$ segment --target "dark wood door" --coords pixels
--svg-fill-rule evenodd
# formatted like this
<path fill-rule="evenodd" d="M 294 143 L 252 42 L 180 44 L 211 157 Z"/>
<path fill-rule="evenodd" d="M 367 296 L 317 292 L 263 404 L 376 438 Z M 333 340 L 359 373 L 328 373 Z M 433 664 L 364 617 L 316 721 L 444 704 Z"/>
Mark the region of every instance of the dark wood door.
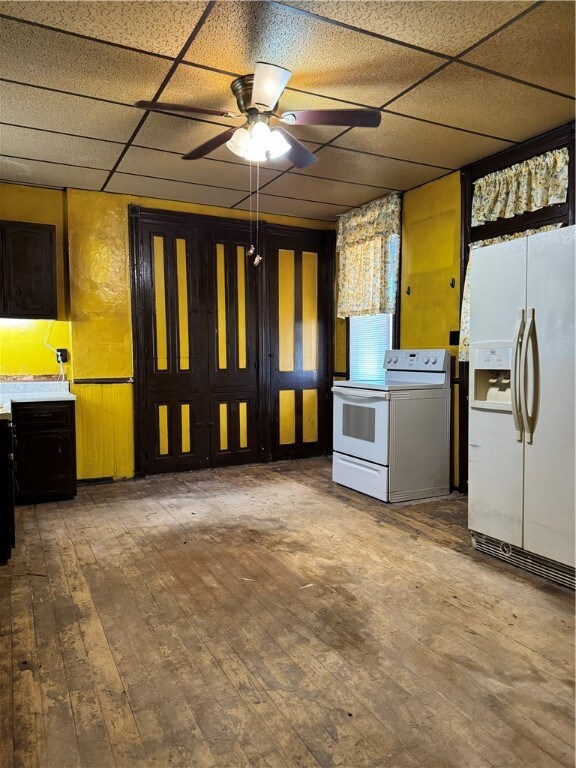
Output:
<path fill-rule="evenodd" d="M 324 453 L 330 448 L 331 422 L 331 401 L 329 374 L 331 370 L 332 338 L 332 295 L 333 267 L 332 258 L 326 252 L 325 240 L 319 232 L 268 234 L 266 241 L 269 291 L 270 370 L 271 452 L 272 459 L 303 457 Z"/>
<path fill-rule="evenodd" d="M 232 229 L 212 233 L 208 253 L 208 272 L 209 288 L 207 309 L 209 318 L 209 375 L 211 438 L 211 465 L 237 464 L 257 461 L 259 457 L 260 445 L 257 416 L 258 402 L 258 329 L 257 325 L 258 303 L 257 287 L 258 271 L 247 254 L 249 246 L 245 232 Z"/>
<path fill-rule="evenodd" d="M 144 380 L 144 412 L 139 414 L 142 425 L 141 433 L 146 471 L 151 473 L 193 469 L 208 466 L 210 461 L 207 377 L 208 373 L 208 328 L 204 297 L 206 292 L 206 254 L 197 232 L 166 225 L 147 224 L 142 227 L 140 256 L 137 266 L 141 284 L 145 288 L 137 293 L 135 310 L 138 314 L 143 334 L 143 369 L 140 373 Z"/>
<path fill-rule="evenodd" d="M 135 341 L 136 466 L 138 474 L 165 472 L 320 454 L 327 451 L 331 440 L 329 377 L 332 340 L 333 255 L 328 233 L 277 226 L 261 228 L 263 261 L 257 266 L 249 252 L 249 223 L 130 207 L 132 223 L 133 309 Z"/>
<path fill-rule="evenodd" d="M 243 463 L 257 460 L 259 449 L 256 414 L 258 397 L 257 338 L 257 301 L 256 276 L 248 261 L 248 244 L 242 232 L 227 227 L 218 233 L 207 227 L 161 222 L 141 224 L 139 255 L 136 266 L 136 288 L 135 319 L 142 331 L 141 349 L 144 413 L 139 414 L 142 471 L 150 473 L 196 469 L 213 465 Z"/>
<path fill-rule="evenodd" d="M 55 231 L 53 226 L 15 222 L 5 222 L 2 227 L 2 249 L 3 305 L 0 310 L 6 317 L 29 318 L 56 318 L 56 280 Z"/>

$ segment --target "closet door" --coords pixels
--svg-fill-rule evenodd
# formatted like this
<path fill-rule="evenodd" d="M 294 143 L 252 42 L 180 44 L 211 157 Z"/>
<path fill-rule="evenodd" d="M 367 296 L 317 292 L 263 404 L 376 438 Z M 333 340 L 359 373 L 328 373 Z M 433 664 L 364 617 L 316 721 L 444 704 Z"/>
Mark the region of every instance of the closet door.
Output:
<path fill-rule="evenodd" d="M 326 255 L 323 238 L 314 232 L 291 235 L 287 232 L 267 235 L 266 246 L 266 257 L 269 263 L 268 276 L 269 290 L 271 457 L 276 459 L 311 456 L 326 452 L 331 442 L 330 418 L 330 387 L 328 377 L 330 370 L 332 289 L 333 277 L 332 260 Z"/>
<path fill-rule="evenodd" d="M 324 232 L 271 226 L 263 236 L 262 261 L 258 266 L 249 255 L 248 223 L 132 207 L 133 320 L 135 357 L 135 435 L 137 472 L 145 474 L 322 454 L 331 447 L 330 362 L 332 343 L 332 305 L 333 261 Z"/>
<path fill-rule="evenodd" d="M 257 414 L 259 398 L 258 383 L 258 324 L 257 269 L 248 256 L 248 243 L 243 230 L 223 229 L 212 233 L 209 246 L 207 307 L 209 334 L 209 369 L 208 384 L 210 396 L 211 466 L 256 462 L 261 456 Z"/>
<path fill-rule="evenodd" d="M 143 370 L 138 370 L 143 396 L 139 403 L 139 432 L 145 473 L 169 472 L 210 466 L 210 451 L 208 379 L 207 315 L 203 308 L 202 296 L 206 293 L 206 269 L 203 251 L 197 232 L 172 226 L 147 224 L 142 226 L 140 258 L 138 266 L 141 285 L 145 287 L 136 297 L 135 312 L 139 313 L 139 322 L 143 335 Z"/>

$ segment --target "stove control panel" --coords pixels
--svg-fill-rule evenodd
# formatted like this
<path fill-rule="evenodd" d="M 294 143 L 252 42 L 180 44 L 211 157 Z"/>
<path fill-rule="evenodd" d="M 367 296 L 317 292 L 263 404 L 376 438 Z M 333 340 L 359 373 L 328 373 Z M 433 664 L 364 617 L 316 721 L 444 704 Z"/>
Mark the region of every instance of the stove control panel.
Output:
<path fill-rule="evenodd" d="M 386 370 L 393 371 L 426 371 L 439 372 L 448 371 L 449 367 L 449 352 L 444 349 L 427 349 L 413 350 L 404 349 L 400 350 L 389 350 L 385 353 L 383 366 Z"/>

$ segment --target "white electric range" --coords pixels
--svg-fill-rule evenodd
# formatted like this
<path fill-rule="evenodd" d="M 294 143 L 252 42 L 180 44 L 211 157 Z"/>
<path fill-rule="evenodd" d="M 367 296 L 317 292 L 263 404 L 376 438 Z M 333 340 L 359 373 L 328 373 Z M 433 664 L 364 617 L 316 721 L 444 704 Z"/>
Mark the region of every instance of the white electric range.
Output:
<path fill-rule="evenodd" d="M 450 354 L 444 349 L 422 350 L 388 350 L 384 358 L 385 382 L 334 381 L 333 481 L 387 502 L 399 501 L 445 495 L 449 493 L 450 455 Z"/>

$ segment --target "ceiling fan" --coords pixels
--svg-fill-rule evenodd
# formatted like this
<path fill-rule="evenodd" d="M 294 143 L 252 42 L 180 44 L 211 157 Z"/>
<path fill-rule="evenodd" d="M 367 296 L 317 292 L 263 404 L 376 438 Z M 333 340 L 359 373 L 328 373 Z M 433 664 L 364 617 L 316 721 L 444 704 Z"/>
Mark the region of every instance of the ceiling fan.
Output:
<path fill-rule="evenodd" d="M 317 162 L 318 158 L 290 133 L 274 123 L 279 122 L 289 125 L 321 125 L 351 127 L 378 127 L 381 120 L 380 110 L 365 108 L 347 109 L 298 110 L 279 114 L 275 112 L 278 102 L 292 74 L 288 69 L 264 62 L 257 62 L 254 74 L 240 76 L 231 83 L 231 88 L 237 102 L 239 113 L 228 112 L 207 108 L 179 104 L 150 101 L 139 101 L 135 103 L 136 107 L 152 111 L 207 115 L 237 119 L 247 118 L 242 126 L 230 128 L 184 155 L 183 159 L 190 160 L 202 158 L 225 143 L 233 153 L 253 162 L 263 162 L 286 155 L 295 166 L 303 168 Z"/>

